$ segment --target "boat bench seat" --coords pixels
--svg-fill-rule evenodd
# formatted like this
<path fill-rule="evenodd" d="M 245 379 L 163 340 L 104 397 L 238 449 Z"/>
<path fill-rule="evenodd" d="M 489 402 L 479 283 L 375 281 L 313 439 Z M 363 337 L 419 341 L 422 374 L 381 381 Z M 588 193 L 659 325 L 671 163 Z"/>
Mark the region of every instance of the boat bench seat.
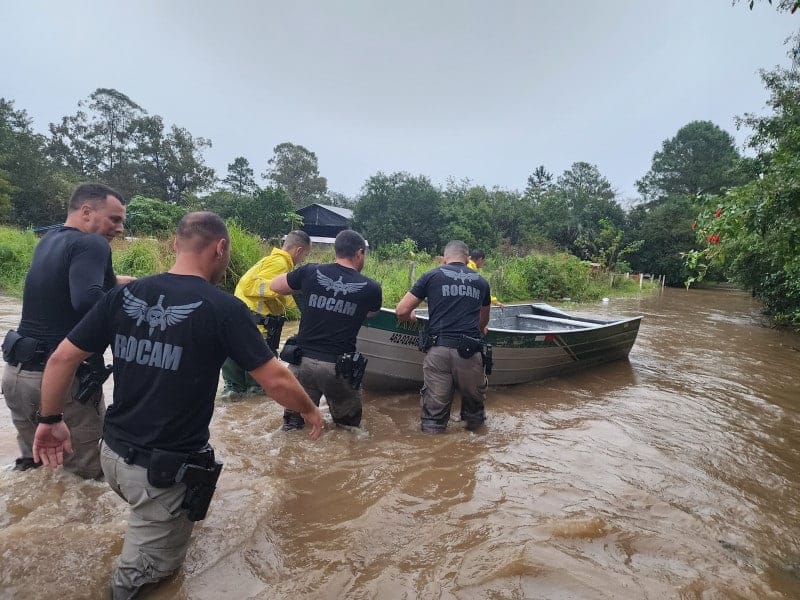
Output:
<path fill-rule="evenodd" d="M 516 318 L 542 321 L 561 324 L 573 327 L 589 328 L 594 327 L 598 327 L 598 323 L 593 323 L 565 318 L 547 317 L 549 316 L 526 314 L 519 314 Z"/>

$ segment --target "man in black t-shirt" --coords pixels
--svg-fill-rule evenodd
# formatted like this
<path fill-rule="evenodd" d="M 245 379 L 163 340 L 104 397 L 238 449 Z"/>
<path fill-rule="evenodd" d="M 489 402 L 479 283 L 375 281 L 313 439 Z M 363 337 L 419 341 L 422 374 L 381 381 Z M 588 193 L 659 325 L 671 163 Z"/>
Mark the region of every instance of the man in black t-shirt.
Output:
<path fill-rule="evenodd" d="M 11 331 L 4 347 L 4 357 L 8 363 L 3 373 L 2 390 L 16 429 L 21 456 L 16 459 L 14 469 L 22 471 L 40 466 L 32 458 L 32 445 L 36 424 L 35 413 L 38 408 L 42 374 L 47 358 L 72 328 L 104 294 L 118 283 L 126 283 L 133 278 L 115 275 L 112 268 L 110 241 L 122 232 L 125 215 L 124 199 L 119 193 L 106 186 L 98 184 L 82 184 L 75 189 L 69 203 L 68 214 L 64 225 L 46 234 L 36 246 L 24 286 L 21 320 L 16 332 L 23 337 L 12 344 Z M 65 468 L 85 478 L 99 478 L 103 475 L 100 464 L 99 447 L 105 405 L 101 389 L 83 403 L 75 400 L 78 383 L 71 388 L 64 411 L 66 420 L 73 432 L 73 453 L 65 461 Z M 102 357 L 94 357 L 102 369 Z"/>
<path fill-rule="evenodd" d="M 423 274 L 396 306 L 396 314 L 399 322 L 417 320 L 414 311 L 425 298 L 428 303 L 428 334 L 433 342 L 423 362 L 423 387 L 421 391 L 421 428 L 423 432 L 440 433 L 445 431 L 450 415 L 455 386 L 462 396 L 461 418 L 468 430 L 473 431 L 480 427 L 485 419 L 485 394 L 487 387 L 482 354 L 479 350 L 479 339 L 485 334 L 490 315 L 491 294 L 488 282 L 476 272 L 465 265 L 468 258 L 468 248 L 462 241 L 450 241 L 444 249 L 444 264 Z"/>
<path fill-rule="evenodd" d="M 361 388 L 353 386 L 349 380 L 336 372 L 336 361 L 344 354 L 355 352 L 357 334 L 366 317 L 379 312 L 382 302 L 382 290 L 377 282 L 360 274 L 365 262 L 366 242 L 360 234 L 351 230 L 342 230 L 334 241 L 335 262 L 327 264 L 309 264 L 275 278 L 270 285 L 271 290 L 283 295 L 298 294 L 297 304 L 301 311 L 299 331 L 293 342 L 302 352 L 299 364 L 291 364 L 290 368 L 317 406 L 324 393 L 334 422 L 342 425 L 359 427 L 362 415 Z M 301 429 L 303 424 L 297 413 L 287 409 L 284 415 L 284 430 Z"/>
<path fill-rule="evenodd" d="M 254 323 L 246 306 L 238 299 L 216 287 L 229 263 L 229 236 L 223 220 L 211 212 L 186 214 L 178 226 L 175 263 L 169 272 L 138 280 L 105 296 L 67 336 L 48 361 L 42 384 L 41 412 L 33 446 L 34 457 L 47 465 L 61 465 L 64 453 L 71 451 L 70 432 L 60 417 L 64 396 L 77 365 L 90 353 L 101 352 L 110 344 L 114 359 L 114 401 L 107 411 L 101 455 L 103 471 L 111 488 L 132 506 L 120 559 L 112 577 L 113 598 L 133 598 L 143 585 L 161 580 L 180 568 L 187 550 L 194 521 L 205 517 L 204 510 L 193 516 L 197 498 L 209 500 L 217 479 L 206 481 L 201 495 L 181 481 L 185 474 L 207 478 L 219 471 L 209 444 L 209 428 L 221 366 L 228 355 L 250 373 L 269 395 L 283 406 L 298 411 L 311 426 L 311 439 L 318 439 L 322 430 L 322 415 L 291 373 L 274 357 Z"/>

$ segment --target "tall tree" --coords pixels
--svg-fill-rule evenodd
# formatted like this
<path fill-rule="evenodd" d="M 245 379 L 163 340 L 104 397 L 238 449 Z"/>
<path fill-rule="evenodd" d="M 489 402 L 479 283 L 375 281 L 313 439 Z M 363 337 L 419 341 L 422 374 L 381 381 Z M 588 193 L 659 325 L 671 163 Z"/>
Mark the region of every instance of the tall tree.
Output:
<path fill-rule="evenodd" d="M 284 190 L 295 208 L 301 208 L 309 204 L 322 201 L 327 189 L 327 180 L 319 175 L 318 161 L 315 153 L 300 145 L 285 142 L 278 145 L 273 149 L 274 155 L 269 159 L 267 170 L 261 175 L 272 181 L 275 185 Z"/>
<path fill-rule="evenodd" d="M 236 157 L 233 162 L 228 165 L 228 169 L 226 177 L 221 182 L 231 191 L 237 194 L 248 195 L 254 194 L 258 189 L 254 176 L 254 171 L 251 167 L 249 161 L 244 157 Z"/>
<path fill-rule="evenodd" d="M 590 250 L 582 243 L 576 245 L 576 239 L 586 240 L 598 234 L 601 228 L 601 219 L 606 219 L 618 229 L 624 225 L 624 212 L 616 200 L 616 193 L 609 182 L 600 172 L 596 166 L 585 162 L 576 162 L 559 177 L 556 184 L 543 192 L 534 202 L 533 208 L 534 222 L 554 244 L 584 259 Z"/>
<path fill-rule="evenodd" d="M 188 130 L 173 125 L 168 133 L 160 116 L 147 116 L 136 120 L 133 124 L 133 136 L 136 143 L 138 189 L 145 195 L 176 204 L 183 203 L 187 194 L 193 194 L 207 189 L 212 186 L 215 180 L 214 170 L 205 164 L 201 151 L 211 146 L 211 141 L 201 137 L 194 138 Z"/>
<path fill-rule="evenodd" d="M 710 121 L 693 121 L 681 128 L 674 137 L 664 141 L 660 150 L 655 152 L 650 170 L 636 184 L 638 191 L 649 201 L 659 202 L 671 196 L 688 196 L 693 197 L 703 194 L 717 194 L 724 188 L 742 183 L 738 176 L 737 168 L 740 158 L 732 136 Z"/>
<path fill-rule="evenodd" d="M 543 165 L 539 165 L 527 179 L 527 185 L 525 191 L 525 196 L 532 199 L 538 199 L 544 193 L 553 187 L 553 176 Z"/>
<path fill-rule="evenodd" d="M 367 180 L 354 210 L 354 228 L 360 231 L 375 247 L 388 243 L 399 243 L 408 238 L 416 241 L 419 248 L 429 251 L 439 252 L 441 219 L 440 214 L 441 195 L 426 177 L 400 172 L 389 175 L 378 173 Z"/>
<path fill-rule="evenodd" d="M 441 229 L 440 245 L 445 245 L 449 240 L 456 239 L 463 241 L 471 248 L 481 248 L 485 250 L 491 250 L 497 247 L 500 241 L 501 231 L 494 226 L 493 220 L 494 210 L 491 193 L 484 187 L 471 185 L 469 180 L 456 181 L 450 180 L 441 195 L 442 199 L 440 212 L 443 224 Z"/>
<path fill-rule="evenodd" d="M 12 101 L 0 98 L 0 176 L 5 181 L 3 188 L 10 203 L 10 214 L 6 214 L 6 219 L 22 227 L 48 225 L 63 220 L 66 210 L 66 202 L 72 182 L 59 171 L 58 166 L 45 156 L 46 138 L 32 131 L 31 122 L 25 110 L 16 110 Z"/>
<path fill-rule="evenodd" d="M 133 159 L 135 151 L 132 142 L 132 124 L 147 112 L 123 93 L 111 88 L 98 88 L 85 101 L 78 102 L 78 111 L 73 115 L 63 117 L 60 124 L 50 124 L 51 137 L 48 149 L 49 154 L 61 165 L 83 179 L 99 179 L 113 186 L 126 195 L 133 193 L 134 171 Z"/>

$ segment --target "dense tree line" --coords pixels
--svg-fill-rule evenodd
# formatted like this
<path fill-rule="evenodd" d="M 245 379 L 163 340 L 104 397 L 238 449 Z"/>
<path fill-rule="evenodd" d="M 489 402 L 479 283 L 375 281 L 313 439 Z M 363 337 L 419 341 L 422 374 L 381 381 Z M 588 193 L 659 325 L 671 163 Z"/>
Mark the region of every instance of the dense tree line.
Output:
<path fill-rule="evenodd" d="M 162 120 L 116 89 L 99 89 L 78 105 L 76 112 L 49 126 L 48 134 L 35 133 L 28 115 L 9 100 L 0 99 L 0 221 L 26 227 L 62 221 L 70 186 L 82 180 L 103 180 L 130 197 L 129 226 L 144 235 L 168 228 L 187 210 L 211 209 L 264 238 L 273 238 L 300 224 L 296 209 L 315 202 L 354 209 L 354 226 L 365 234 L 372 246 L 413 247 L 437 254 L 447 240 L 457 238 L 491 253 L 524 255 L 533 252 L 564 251 L 612 270 L 634 270 L 663 274 L 670 286 L 703 278 L 730 278 L 753 289 L 775 315 L 797 314 L 800 296 L 800 268 L 795 257 L 798 241 L 798 196 L 793 187 L 800 179 L 793 170 L 799 127 L 798 81 L 794 71 L 764 74 L 775 114 L 769 118 L 744 117 L 741 122 L 754 130 L 751 146 L 759 152 L 755 158 L 743 157 L 730 134 L 709 121 L 694 121 L 681 128 L 654 152 L 650 169 L 635 184 L 641 196 L 627 211 L 620 203 L 619 194 L 597 166 L 580 160 L 557 176 L 542 165 L 532 171 L 523 190 L 488 188 L 463 179 L 436 186 L 426 176 L 400 172 L 369 176 L 355 199 L 330 191 L 312 150 L 289 142 L 278 144 L 264 163 L 261 185 L 247 158 L 234 156 L 224 176 L 218 176 L 202 157 L 211 141 Z"/>
<path fill-rule="evenodd" d="M 164 221 L 164 216 L 173 218 L 191 209 L 208 208 L 240 221 L 254 232 L 266 237 L 278 236 L 298 220 L 294 209 L 316 201 L 347 205 L 341 194 L 329 193 L 326 180 L 319 173 L 316 154 L 301 146 L 286 142 L 276 146 L 271 157 L 265 156 L 265 185 L 259 187 L 248 159 L 236 156 L 228 166 L 227 174 L 220 178 L 205 161 L 203 154 L 213 142 L 176 125 L 166 125 L 162 117 L 148 113 L 142 106 L 117 89 L 100 88 L 79 103 L 75 112 L 48 126 L 48 134 L 37 133 L 24 109 L 16 108 L 12 100 L 0 98 L 0 222 L 26 227 L 51 224 L 63 220 L 70 187 L 81 181 L 93 180 L 105 182 L 132 199 L 132 217 L 129 224 L 143 231 L 151 231 Z M 151 202 L 165 203 L 170 206 L 158 216 Z M 143 221 L 145 215 L 154 219 Z"/>

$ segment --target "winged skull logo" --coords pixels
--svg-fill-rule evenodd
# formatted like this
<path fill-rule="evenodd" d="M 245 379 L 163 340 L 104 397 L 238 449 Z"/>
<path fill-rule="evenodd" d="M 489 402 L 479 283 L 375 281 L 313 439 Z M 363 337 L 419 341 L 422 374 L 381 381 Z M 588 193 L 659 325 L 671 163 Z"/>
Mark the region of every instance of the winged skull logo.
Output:
<path fill-rule="evenodd" d="M 133 295 L 128 289 L 124 288 L 123 310 L 130 317 L 137 320 L 136 326 L 146 321 L 149 326 L 149 335 L 151 335 L 156 327 L 160 327 L 161 331 L 165 330 L 167 326 L 176 324 L 187 318 L 195 309 L 201 305 L 202 301 L 189 304 L 166 307 L 162 305 L 165 295 L 160 295 L 156 305 L 150 306 L 144 301 Z"/>
<path fill-rule="evenodd" d="M 479 279 L 480 275 L 476 273 L 472 273 L 459 271 L 454 271 L 447 269 L 441 268 L 440 271 L 445 275 L 450 278 L 464 283 L 468 281 L 475 281 Z"/>
<path fill-rule="evenodd" d="M 340 292 L 344 295 L 353 292 L 357 292 L 367 285 L 367 282 L 355 283 L 344 283 L 341 275 L 336 281 L 317 270 L 317 277 L 318 283 L 324 287 L 326 291 L 333 291 L 334 298 Z"/>

